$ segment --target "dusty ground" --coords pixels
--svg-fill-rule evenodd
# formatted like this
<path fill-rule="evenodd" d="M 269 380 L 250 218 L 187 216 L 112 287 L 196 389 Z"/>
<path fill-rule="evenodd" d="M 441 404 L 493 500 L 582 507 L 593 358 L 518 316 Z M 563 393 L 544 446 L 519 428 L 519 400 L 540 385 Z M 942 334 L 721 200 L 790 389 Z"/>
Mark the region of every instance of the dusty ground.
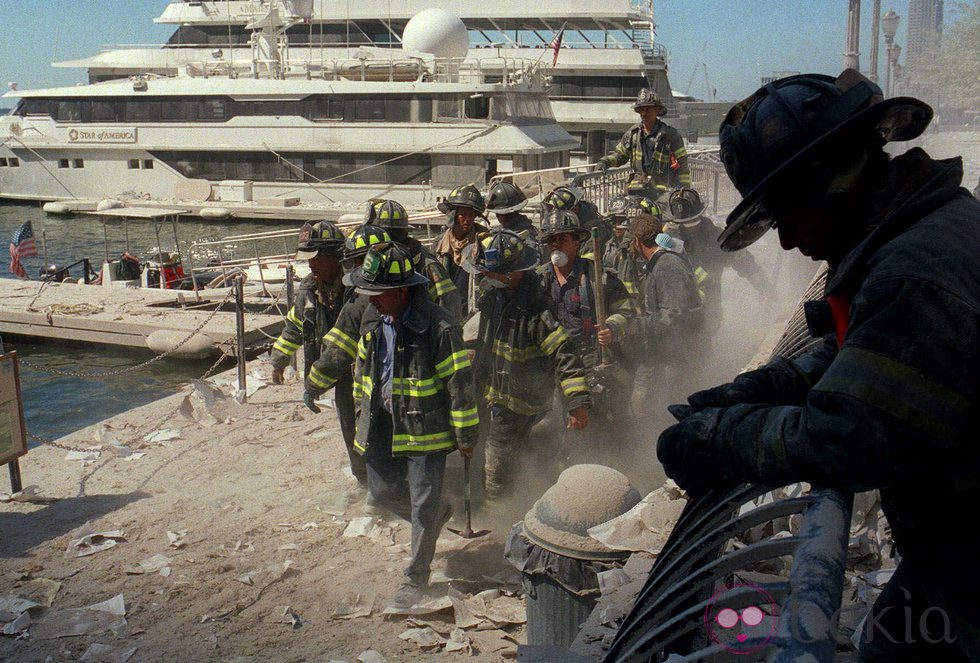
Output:
<path fill-rule="evenodd" d="M 145 456 L 127 462 L 104 447 L 99 458 L 89 465 L 66 460 L 64 450 L 42 445 L 20 461 L 25 485 L 36 484 L 45 496 L 59 499 L 51 504 L 0 503 L 0 597 L 23 594 L 31 579 L 44 578 L 62 583 L 50 608 L 32 619 L 43 636 L 43 623 L 57 624 L 69 609 L 82 608 L 124 594 L 127 624 L 115 633 L 53 639 L 0 637 L 0 661 L 77 660 L 93 642 L 111 646 L 116 654 L 137 647 L 133 660 L 354 660 L 364 650 L 375 649 L 388 661 L 413 661 L 423 655 L 417 646 L 397 638 L 407 627 L 405 618 L 385 619 L 379 614 L 397 587 L 406 558 L 408 526 L 390 518 L 395 545 L 370 538 L 342 536 L 348 521 L 360 515 L 361 495 L 354 480 L 342 468 L 347 461 L 332 410 L 314 416 L 301 405 L 299 382 L 280 387 L 263 387 L 243 407 L 226 397 L 215 407 L 230 420 L 207 427 L 177 411 L 184 395 L 153 403 L 59 441 L 74 446 L 95 445 L 100 430 Z M 493 524 L 493 535 L 460 549 L 461 539 L 444 532 L 433 570 L 454 579 L 453 586 L 469 593 L 491 586 L 517 588 L 513 571 L 485 580 L 508 569 L 502 558 L 503 539 L 514 517 L 501 513 Z M 82 558 L 66 552 L 70 541 L 87 528 L 96 531 L 123 530 L 125 540 L 110 549 Z M 477 659 L 498 660 L 517 648 L 498 631 L 469 632 Z M 171 558 L 169 578 L 156 573 L 129 575 L 124 569 L 159 553 Z M 334 611 L 352 603 L 358 594 L 374 601 L 373 615 L 345 620 L 331 618 Z M 160 430 L 180 430 L 180 438 L 160 443 L 146 442 L 146 436 Z M 452 611 L 420 619 L 441 621 L 447 636 L 454 620 Z M 182 548 L 171 547 L 166 533 L 187 530 Z M 300 621 L 298 628 L 280 619 L 287 604 Z M 513 639 L 523 641 L 523 626 L 509 627 Z M 450 466 L 450 477 L 458 477 L 458 460 Z M 458 479 L 446 489 L 458 496 Z M 425 654 L 439 658 L 466 654 Z M 475 526 L 489 525 L 478 515 Z M 291 570 L 281 574 L 287 559 Z"/>

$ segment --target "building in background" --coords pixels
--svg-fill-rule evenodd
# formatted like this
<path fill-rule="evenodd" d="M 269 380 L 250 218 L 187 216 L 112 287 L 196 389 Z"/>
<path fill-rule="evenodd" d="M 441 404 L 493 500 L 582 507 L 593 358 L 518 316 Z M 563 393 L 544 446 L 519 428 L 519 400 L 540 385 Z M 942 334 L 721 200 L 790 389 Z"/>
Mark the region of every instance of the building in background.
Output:
<path fill-rule="evenodd" d="M 907 69 L 913 77 L 916 69 L 932 61 L 933 55 L 939 47 L 942 33 L 944 0 L 909 0 L 906 64 Z"/>

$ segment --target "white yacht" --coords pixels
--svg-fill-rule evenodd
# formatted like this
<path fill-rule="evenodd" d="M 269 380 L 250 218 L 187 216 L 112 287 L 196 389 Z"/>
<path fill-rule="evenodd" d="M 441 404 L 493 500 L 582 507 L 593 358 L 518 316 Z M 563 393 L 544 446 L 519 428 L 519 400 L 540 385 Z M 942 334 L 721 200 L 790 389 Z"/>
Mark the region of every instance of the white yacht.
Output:
<path fill-rule="evenodd" d="M 667 74 L 667 50 L 655 40 L 654 0 L 497 0 L 485 3 L 459 0 L 439 5 L 460 17 L 469 31 L 468 61 L 481 61 L 487 81 L 502 79 L 502 63 L 508 59 L 533 59 L 551 79 L 549 92 L 555 117 L 580 142 L 573 152 L 573 162 L 595 161 L 637 120 L 629 105 L 642 87 L 649 87 L 665 100 L 671 117 L 676 111 Z M 250 56 L 248 23 L 270 0 L 223 0 L 211 1 L 171 0 L 155 23 L 176 26 L 165 45 L 107 45 L 96 55 L 76 60 L 54 63 L 56 67 L 85 68 L 92 83 L 147 73 L 176 76 L 188 63 L 208 60 L 218 48 L 224 60 L 247 60 Z M 405 26 L 414 15 L 433 5 L 426 0 L 358 0 L 309 0 L 311 20 L 290 27 L 286 33 L 292 56 L 307 60 L 348 58 L 360 46 L 399 48 Z M 684 118 L 674 118 L 671 123 L 684 130 Z M 554 46 L 560 40 L 556 58 Z"/>
<path fill-rule="evenodd" d="M 312 2 L 269 0 L 259 3 L 186 3 L 186 8 L 210 13 L 234 4 L 237 17 L 249 7 L 248 45 L 229 49 L 162 49 L 183 56 L 172 71 L 137 66 L 132 77 L 107 76 L 88 85 L 6 93 L 17 106 L 0 120 L 0 198 L 51 200 L 122 198 L 164 201 L 223 201 L 264 206 L 358 204 L 373 196 L 392 196 L 413 207 L 429 204 L 461 182 L 486 183 L 494 174 L 565 166 L 577 141 L 553 118 L 542 68 L 536 62 L 505 56 L 468 60 L 466 31 L 459 19 L 442 10 L 430 10 L 405 26 L 406 48 L 380 49 L 369 46 L 327 54 L 292 48 L 290 32 L 308 20 Z"/>

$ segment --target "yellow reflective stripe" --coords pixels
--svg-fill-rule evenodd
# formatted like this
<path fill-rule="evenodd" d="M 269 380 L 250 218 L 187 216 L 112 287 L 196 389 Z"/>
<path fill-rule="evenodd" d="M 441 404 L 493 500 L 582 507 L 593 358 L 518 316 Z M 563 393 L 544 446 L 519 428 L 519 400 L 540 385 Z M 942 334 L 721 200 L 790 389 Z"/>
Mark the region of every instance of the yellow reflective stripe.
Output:
<path fill-rule="evenodd" d="M 357 344 L 353 338 L 338 328 L 334 327 L 324 336 L 323 340 L 334 345 L 349 355 L 351 359 L 355 359 L 357 355 Z"/>
<path fill-rule="evenodd" d="M 471 427 L 479 424 L 478 408 L 474 407 L 466 410 L 450 410 L 450 418 L 452 426 L 456 428 L 460 428 Z"/>
<path fill-rule="evenodd" d="M 524 362 L 531 359 L 545 356 L 543 352 L 536 346 L 530 346 L 526 348 L 516 348 L 500 340 L 494 340 L 493 353 L 509 361 Z"/>
<path fill-rule="evenodd" d="M 392 452 L 407 451 L 419 452 L 420 451 L 432 451 L 455 447 L 455 439 L 450 431 L 436 433 L 419 435 L 409 434 L 395 434 L 392 438 Z"/>
<path fill-rule="evenodd" d="M 435 378 L 422 379 L 410 378 L 393 378 L 392 383 L 392 394 L 420 397 L 432 396 L 442 390 L 443 386 L 442 382 Z"/>
<path fill-rule="evenodd" d="M 442 279 L 434 283 L 430 291 L 434 289 L 436 296 L 442 296 L 456 290 L 456 286 L 448 279 Z"/>
<path fill-rule="evenodd" d="M 559 381 L 563 393 L 567 396 L 577 393 L 584 392 L 588 393 L 588 388 L 584 377 L 575 377 Z"/>
<path fill-rule="evenodd" d="M 674 151 L 674 154 L 675 158 L 679 159 L 688 155 L 685 147 L 681 146 L 683 147 L 681 147 Z"/>
<path fill-rule="evenodd" d="M 355 378 L 352 389 L 352 394 L 355 399 L 363 398 L 364 392 L 363 384 L 360 380 Z"/>
<path fill-rule="evenodd" d="M 373 379 L 369 376 L 366 375 L 361 378 L 360 384 L 356 379 L 354 385 L 355 397 L 357 397 L 357 392 L 360 388 L 360 396 L 370 396 L 373 392 Z"/>
<path fill-rule="evenodd" d="M 312 366 L 308 375 L 309 380 L 318 387 L 324 389 L 328 389 L 336 383 L 338 379 L 322 374 L 315 366 Z"/>
<path fill-rule="evenodd" d="M 549 334 L 540 345 L 541 350 L 547 355 L 551 355 L 555 353 L 560 345 L 570 338 L 568 334 L 563 327 L 560 326 Z"/>
<path fill-rule="evenodd" d="M 679 182 L 683 185 L 691 186 L 692 182 L 692 177 L 690 173 L 682 173 L 679 177 Z"/>
<path fill-rule="evenodd" d="M 639 295 L 638 290 L 634 282 L 630 281 L 623 281 L 623 284 L 629 294 L 635 297 Z"/>
<path fill-rule="evenodd" d="M 366 361 L 367 359 L 367 343 L 370 337 L 369 335 L 366 335 L 358 341 L 357 350 L 357 357 L 359 360 Z"/>
<path fill-rule="evenodd" d="M 697 267 L 694 272 L 696 278 L 696 282 L 700 285 L 703 281 L 707 279 L 708 273 L 701 267 Z"/>
<path fill-rule="evenodd" d="M 489 387 L 486 392 L 486 399 L 490 403 L 502 405 L 508 409 L 518 414 L 525 415 L 534 415 L 539 414 L 550 409 L 551 406 L 550 399 L 545 406 L 535 406 L 519 398 L 499 391 L 493 387 Z"/>
<path fill-rule="evenodd" d="M 303 320 L 296 316 L 295 311 L 295 307 L 289 309 L 286 316 L 287 320 L 293 323 L 297 326 L 302 329 L 303 325 Z"/>
<path fill-rule="evenodd" d="M 437 376 L 444 379 L 462 369 L 470 367 L 471 363 L 467 350 L 461 350 L 452 354 L 437 364 L 435 368 Z"/>
<path fill-rule="evenodd" d="M 301 346 L 298 344 L 290 342 L 282 337 L 280 337 L 273 346 L 275 350 L 287 355 L 293 355 Z"/>

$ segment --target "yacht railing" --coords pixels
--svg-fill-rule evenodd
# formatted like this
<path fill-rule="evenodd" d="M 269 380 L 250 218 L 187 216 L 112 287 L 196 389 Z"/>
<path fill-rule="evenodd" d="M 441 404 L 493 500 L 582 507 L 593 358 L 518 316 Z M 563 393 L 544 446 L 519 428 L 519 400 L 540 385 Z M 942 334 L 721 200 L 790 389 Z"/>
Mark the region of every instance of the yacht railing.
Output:
<path fill-rule="evenodd" d="M 229 284 L 236 275 L 244 273 L 251 279 L 257 277 L 264 290 L 268 295 L 268 284 L 282 282 L 288 266 L 293 266 L 295 272 L 298 262 L 295 255 L 300 228 L 290 228 L 263 232 L 229 236 L 214 240 L 198 240 L 191 243 L 188 252 L 188 269 L 196 290 L 199 277 L 219 271 L 221 275 L 213 280 Z M 206 260 L 205 264 L 195 264 L 194 255 Z M 280 241 L 282 246 L 282 253 L 277 252 Z"/>

